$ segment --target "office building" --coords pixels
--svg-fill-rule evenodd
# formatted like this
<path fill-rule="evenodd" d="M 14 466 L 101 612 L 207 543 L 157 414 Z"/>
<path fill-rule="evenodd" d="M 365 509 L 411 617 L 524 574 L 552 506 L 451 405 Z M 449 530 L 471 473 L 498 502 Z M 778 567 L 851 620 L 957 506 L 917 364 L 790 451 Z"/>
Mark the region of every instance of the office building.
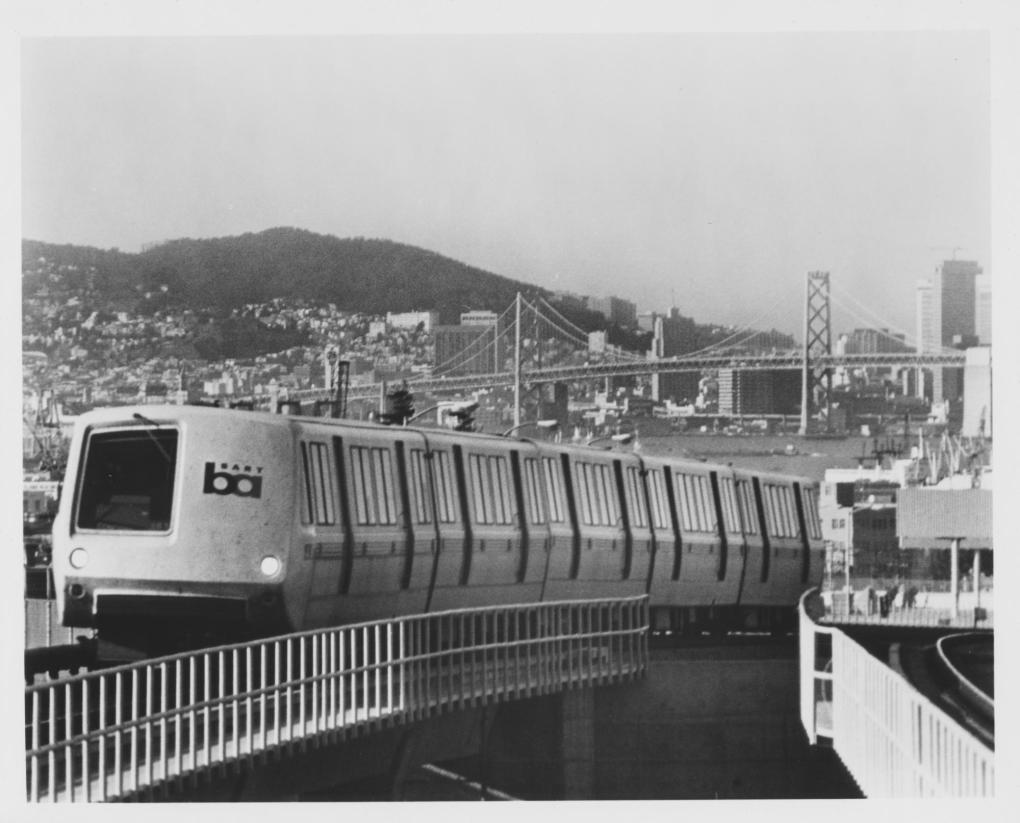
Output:
<path fill-rule="evenodd" d="M 978 301 L 976 280 L 983 270 L 973 261 L 948 260 L 942 263 L 931 276 L 918 282 L 916 297 L 916 314 L 918 345 L 920 353 L 936 353 L 947 348 L 967 348 L 977 343 L 977 311 Z M 930 392 L 925 380 L 918 380 L 918 391 L 933 402 L 951 401 L 951 418 L 959 418 L 963 391 L 963 368 L 936 368 L 931 369 Z"/>
<path fill-rule="evenodd" d="M 435 375 L 453 376 L 471 374 L 488 374 L 497 371 L 496 325 L 446 325 L 436 326 L 433 331 L 435 343 Z"/>

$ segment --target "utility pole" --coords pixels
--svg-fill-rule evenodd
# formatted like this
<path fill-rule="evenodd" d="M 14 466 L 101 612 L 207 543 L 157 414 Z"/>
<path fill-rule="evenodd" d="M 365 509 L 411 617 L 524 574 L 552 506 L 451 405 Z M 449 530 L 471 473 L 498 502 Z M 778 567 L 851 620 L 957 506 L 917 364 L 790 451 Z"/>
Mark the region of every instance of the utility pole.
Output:
<path fill-rule="evenodd" d="M 521 422 L 520 415 L 521 371 L 521 295 L 519 290 L 516 295 L 515 306 L 515 342 L 514 365 L 514 427 L 519 426 Z"/>

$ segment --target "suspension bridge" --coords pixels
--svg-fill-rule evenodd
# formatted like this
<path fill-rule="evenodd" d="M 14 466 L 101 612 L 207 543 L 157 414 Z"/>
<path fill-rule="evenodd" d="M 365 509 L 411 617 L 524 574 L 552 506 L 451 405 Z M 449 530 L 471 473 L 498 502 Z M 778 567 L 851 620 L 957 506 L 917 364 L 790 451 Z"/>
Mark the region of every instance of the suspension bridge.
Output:
<path fill-rule="evenodd" d="M 594 351 L 588 334 L 542 297 L 530 300 L 520 296 L 496 318 L 491 326 L 453 356 L 435 365 L 430 374 L 407 380 L 408 390 L 421 393 L 462 393 L 500 387 L 513 387 L 518 398 L 523 388 L 549 383 L 567 383 L 687 372 L 697 373 L 728 369 L 745 371 L 790 370 L 802 372 L 802 431 L 812 407 L 825 407 L 832 389 L 832 373 L 838 369 L 929 369 L 965 366 L 966 352 L 946 347 L 930 347 L 880 317 L 852 295 L 832 291 L 829 272 L 809 272 L 807 280 L 803 345 L 798 349 L 761 351 L 762 327 L 779 307 L 778 303 L 749 322 L 695 350 L 672 356 L 657 356 L 654 349 L 642 355 L 609 345 Z M 861 353 L 832 352 L 831 312 L 833 302 L 856 321 L 890 341 L 889 351 Z M 323 402 L 335 396 L 338 383 L 334 373 L 330 386 L 289 392 L 291 402 Z M 365 382 L 344 389 L 348 400 L 370 400 L 385 395 L 386 382 Z"/>

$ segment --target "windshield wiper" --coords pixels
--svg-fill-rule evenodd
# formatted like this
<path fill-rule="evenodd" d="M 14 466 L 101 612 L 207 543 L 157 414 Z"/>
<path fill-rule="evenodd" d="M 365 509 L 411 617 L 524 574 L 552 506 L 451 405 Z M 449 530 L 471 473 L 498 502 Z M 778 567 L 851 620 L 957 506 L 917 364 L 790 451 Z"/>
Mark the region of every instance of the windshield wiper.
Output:
<path fill-rule="evenodd" d="M 173 461 L 162 445 L 150 429 L 142 429 L 152 441 L 168 465 L 172 465 Z M 160 428 L 159 424 L 139 413 L 135 412 L 133 415 L 134 418 L 157 429 Z"/>

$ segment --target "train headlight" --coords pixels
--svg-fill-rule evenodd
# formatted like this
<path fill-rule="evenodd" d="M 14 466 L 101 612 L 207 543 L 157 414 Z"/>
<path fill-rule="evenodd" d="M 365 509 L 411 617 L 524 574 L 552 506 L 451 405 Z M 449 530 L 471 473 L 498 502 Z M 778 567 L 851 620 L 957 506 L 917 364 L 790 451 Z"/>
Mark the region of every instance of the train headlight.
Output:
<path fill-rule="evenodd" d="M 83 548 L 76 548 L 69 554 L 69 562 L 72 567 L 76 569 L 81 569 L 85 567 L 88 561 L 88 552 Z"/>
<path fill-rule="evenodd" d="M 260 563 L 260 569 L 263 575 L 267 577 L 273 577 L 281 570 L 281 563 L 279 559 L 274 556 L 265 556 Z"/>

